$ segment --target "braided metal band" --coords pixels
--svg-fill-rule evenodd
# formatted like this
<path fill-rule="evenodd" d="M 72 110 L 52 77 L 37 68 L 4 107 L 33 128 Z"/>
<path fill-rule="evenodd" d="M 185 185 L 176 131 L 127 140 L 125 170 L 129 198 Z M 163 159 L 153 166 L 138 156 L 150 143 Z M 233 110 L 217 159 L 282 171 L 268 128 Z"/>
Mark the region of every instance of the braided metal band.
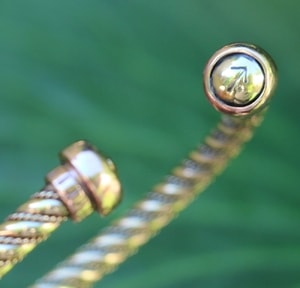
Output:
<path fill-rule="evenodd" d="M 31 288 L 52 288 L 57 287 L 72 288 L 76 287 L 81 288 L 91 287 L 93 283 L 112 271 L 129 256 L 136 252 L 138 248 L 155 235 L 166 225 L 200 193 L 204 190 L 217 174 L 223 170 L 230 159 L 238 154 L 243 143 L 251 138 L 254 129 L 262 120 L 262 115 L 257 115 L 249 118 L 237 118 L 225 116 L 214 131 L 205 139 L 204 144 L 194 151 L 161 183 L 154 187 L 152 191 L 143 200 L 138 203 L 123 217 L 106 229 L 98 236 L 82 247 L 71 257 L 35 284 Z"/>
<path fill-rule="evenodd" d="M 190 154 L 163 182 L 157 185 L 123 217 L 118 220 L 81 248 L 51 272 L 34 284 L 31 288 L 83 288 L 92 287 L 93 283 L 99 280 L 106 274 L 111 272 L 157 233 L 166 225 L 200 193 L 205 189 L 226 166 L 229 160 L 238 154 L 243 144 L 251 138 L 254 128 L 258 126 L 263 118 L 264 112 L 276 85 L 276 69 L 272 60 L 265 51 L 253 45 L 236 43 L 224 47 L 215 53 L 208 62 L 204 72 L 204 86 L 207 97 L 213 106 L 224 114 L 216 129 L 212 131 L 201 146 Z"/>
<path fill-rule="evenodd" d="M 108 214 L 119 201 L 120 195 L 120 188 L 113 163 L 109 160 L 105 159 L 96 151 L 94 147 L 83 141 L 79 141 L 68 147 L 62 151 L 62 165 L 56 168 L 49 173 L 46 178 L 48 183 L 41 191 L 33 195 L 32 199 L 27 202 L 17 209 L 17 211 L 9 216 L 5 222 L 0 227 L 0 278 L 13 268 L 14 265 L 19 262 L 42 241 L 46 239 L 61 223 L 69 217 L 76 221 L 81 221 L 90 214 L 94 209 L 104 215 Z M 99 182 L 101 177 L 108 179 L 109 184 L 104 184 Z M 87 161 L 89 165 L 87 170 L 86 167 Z"/>
<path fill-rule="evenodd" d="M 89 288 L 106 274 L 111 272 L 164 227 L 221 173 L 230 159 L 236 156 L 245 142 L 251 138 L 254 130 L 261 122 L 269 101 L 277 82 L 275 65 L 266 52 L 253 45 L 237 43 L 226 46 L 215 53 L 209 61 L 204 71 L 204 84 L 206 95 L 214 107 L 223 113 L 221 121 L 200 146 L 194 151 L 160 183 L 156 186 L 124 216 L 82 247 L 54 270 L 34 284 L 31 288 Z M 6 273 L 41 241 L 47 238 L 68 216 L 77 221 L 84 219 L 94 209 L 104 215 L 108 214 L 120 200 L 120 184 L 115 173 L 115 167 L 111 161 L 96 153 L 93 147 L 81 140 L 66 149 L 61 154 L 62 164 L 47 175 L 47 185 L 44 190 L 34 195 L 33 199 L 19 208 L 16 213 L 12 214 L 4 224 L 0 225 L 0 277 Z"/>
<path fill-rule="evenodd" d="M 20 261 L 42 241 L 43 241 L 59 226 L 62 221 L 66 220 L 69 215 L 69 213 L 64 204 L 61 202 L 57 193 L 53 191 L 53 187 L 48 185 L 41 191 L 33 195 L 32 199 L 27 202 L 17 209 L 17 211 L 9 216 L 5 222 L 0 227 L 0 275 L 2 276 L 8 272 L 16 263 Z"/>

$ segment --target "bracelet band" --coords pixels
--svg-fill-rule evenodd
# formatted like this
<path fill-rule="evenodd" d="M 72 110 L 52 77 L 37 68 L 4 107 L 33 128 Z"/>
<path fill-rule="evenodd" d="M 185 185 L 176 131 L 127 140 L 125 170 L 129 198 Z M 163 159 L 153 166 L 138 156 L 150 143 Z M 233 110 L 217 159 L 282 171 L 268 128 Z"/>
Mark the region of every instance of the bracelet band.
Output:
<path fill-rule="evenodd" d="M 151 238 L 162 228 L 166 225 L 200 193 L 204 190 L 217 174 L 223 170 L 228 160 L 238 153 L 242 144 L 251 137 L 253 128 L 259 124 L 261 117 L 253 116 L 245 121 L 243 118 L 236 119 L 229 117 L 224 117 L 216 129 L 206 138 L 205 143 L 191 153 L 189 157 L 179 166 L 174 169 L 172 174 L 166 177 L 165 181 L 157 185 L 143 200 L 138 203 L 123 217 L 106 229 L 87 244 L 81 247 L 68 259 L 30 288 L 82 288 L 91 287 L 92 283 L 98 281 L 106 274 L 111 272 Z"/>
<path fill-rule="evenodd" d="M 237 43 L 226 46 L 215 53 L 208 62 L 204 72 L 204 86 L 206 95 L 214 107 L 223 114 L 221 120 L 217 126 L 197 149 L 191 152 L 187 158 L 166 177 L 164 181 L 154 187 L 147 195 L 122 217 L 81 248 L 51 272 L 36 282 L 31 288 L 81 288 L 90 287 L 106 274 L 111 272 L 164 227 L 201 192 L 214 180 L 215 176 L 222 172 L 229 160 L 236 156 L 244 143 L 250 139 L 255 128 L 261 123 L 268 103 L 277 83 L 276 68 L 272 59 L 265 51 L 253 45 Z M 68 204 L 68 199 L 63 202 L 69 213 L 75 220 L 82 217 L 73 210 L 72 203 Z M 55 186 L 57 177 L 52 177 L 50 172 L 48 180 L 56 189 L 57 195 L 61 186 Z M 73 162 L 69 161 L 67 167 L 61 168 L 53 175 L 64 174 L 70 163 L 74 166 Z M 113 184 L 115 194 L 119 197 L 119 185 Z M 90 186 L 92 177 L 88 177 L 83 186 Z M 96 207 L 103 202 L 100 196 L 100 201 L 96 201 Z M 78 162 L 77 170 L 81 171 L 81 167 Z M 88 199 L 93 198 L 88 192 Z M 115 184 L 117 178 L 113 173 Z M 69 195 L 64 192 L 59 195 Z M 1 227 L 0 230 L 7 231 Z"/>
<path fill-rule="evenodd" d="M 16 212 L 10 215 L 3 224 L 0 225 L 0 278 L 4 276 L 14 265 L 20 261 L 41 242 L 47 238 L 67 217 L 79 222 L 96 210 L 103 215 L 108 214 L 118 203 L 120 199 L 120 184 L 116 175 L 114 166 L 111 161 L 98 153 L 95 148 L 83 141 L 78 141 L 61 152 L 62 165 L 56 168 L 49 173 L 46 178 L 47 184 L 41 191 L 34 194 L 30 200 L 18 208 Z M 103 181 L 104 178 L 109 179 L 109 181 Z"/>
<path fill-rule="evenodd" d="M 62 287 L 67 288 L 76 287 L 84 288 L 91 287 L 93 283 L 99 280 L 106 274 L 114 271 L 116 267 L 137 251 L 137 249 L 155 235 L 166 225 L 200 193 L 201 193 L 226 166 L 229 160 L 238 154 L 243 144 L 251 138 L 253 131 L 261 122 L 268 103 L 273 93 L 277 83 L 276 68 L 272 59 L 265 51 L 253 45 L 238 43 L 226 46 L 215 53 L 208 62 L 204 72 L 204 84 L 205 92 L 209 100 L 216 109 L 223 113 L 221 121 L 199 148 L 191 152 L 187 158 L 167 176 L 163 182 L 157 185 L 123 217 L 114 223 L 89 242 L 80 248 L 68 259 L 59 265 L 51 272 L 37 282 L 32 288 L 55 288 Z"/>

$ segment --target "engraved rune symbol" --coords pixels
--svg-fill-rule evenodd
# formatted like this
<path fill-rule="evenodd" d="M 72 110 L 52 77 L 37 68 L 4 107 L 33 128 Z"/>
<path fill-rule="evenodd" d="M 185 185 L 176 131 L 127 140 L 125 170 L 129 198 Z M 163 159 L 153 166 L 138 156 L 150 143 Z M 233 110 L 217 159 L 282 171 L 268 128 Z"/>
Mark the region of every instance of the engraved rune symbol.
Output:
<path fill-rule="evenodd" d="M 237 74 L 235 76 L 232 80 L 232 81 L 228 86 L 227 91 L 230 92 L 233 90 L 235 91 L 239 91 L 244 85 L 248 83 L 248 74 L 247 67 L 245 66 L 234 66 L 229 69 L 233 70 L 237 70 Z"/>

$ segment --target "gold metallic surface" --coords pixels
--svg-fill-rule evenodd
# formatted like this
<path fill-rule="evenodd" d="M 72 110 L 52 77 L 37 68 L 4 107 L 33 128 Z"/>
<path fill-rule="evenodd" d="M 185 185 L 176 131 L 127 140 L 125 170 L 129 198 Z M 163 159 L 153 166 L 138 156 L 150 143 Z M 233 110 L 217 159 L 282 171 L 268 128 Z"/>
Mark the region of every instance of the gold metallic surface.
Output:
<path fill-rule="evenodd" d="M 177 167 L 173 171 L 163 182 L 155 186 L 145 199 L 136 204 L 129 212 L 81 248 L 71 257 L 35 284 L 31 288 L 43 288 L 45 284 L 59 288 L 71 285 L 75 287 L 88 287 L 114 269 L 131 255 L 135 253 L 140 246 L 144 244 L 166 225 L 200 193 L 204 190 L 214 177 L 224 169 L 229 159 L 233 157 L 239 152 L 241 145 L 251 137 L 253 129 L 259 122 L 260 116 L 255 115 L 249 118 L 234 118 L 226 115 L 216 129 L 205 139 L 204 143 Z"/>
<path fill-rule="evenodd" d="M 203 79 L 205 92 L 209 100 L 214 107 L 221 112 L 237 116 L 242 116 L 255 113 L 264 108 L 268 103 L 273 93 L 277 83 L 277 76 L 276 67 L 274 62 L 267 52 L 255 45 L 242 43 L 235 43 L 226 46 L 217 51 L 209 60 L 204 70 Z"/>
<path fill-rule="evenodd" d="M 115 167 L 112 161 L 106 158 L 101 154 L 96 152 L 95 148 L 89 144 L 83 141 L 79 141 L 62 151 L 61 156 L 62 160 L 70 163 L 87 189 L 87 193 L 96 207 L 96 209 L 100 214 L 105 215 L 109 214 L 113 209 L 121 201 L 121 186 L 117 176 Z"/>
<path fill-rule="evenodd" d="M 35 283 L 31 288 L 59 288 L 68 287 L 77 288 L 92 287 L 93 283 L 99 280 L 112 271 L 130 256 L 136 252 L 138 248 L 154 236 L 166 225 L 200 193 L 213 181 L 215 177 L 223 171 L 229 160 L 238 155 L 243 144 L 251 139 L 254 130 L 262 121 L 267 104 L 276 85 L 276 71 L 274 63 L 265 52 L 254 46 L 247 44 L 232 44 L 221 49 L 210 59 L 204 73 L 204 82 L 205 90 L 210 101 L 217 110 L 224 112 L 221 121 L 213 131 L 205 138 L 204 143 L 195 150 L 159 184 L 153 187 L 143 200 L 137 203 L 121 218 L 113 223 L 92 240 L 77 250 L 73 255 L 58 266 L 51 272 Z M 247 62 L 252 56 L 259 65 L 247 70 L 260 75 L 259 67 L 263 72 L 263 79 L 259 76 L 256 80 L 251 76 L 243 89 L 247 90 L 246 97 L 238 95 L 243 103 L 238 103 L 233 99 L 223 99 L 226 95 L 215 96 L 214 92 L 219 89 L 213 89 L 212 85 L 219 85 L 219 79 L 213 79 L 221 75 L 221 84 L 228 85 L 225 78 L 231 78 L 230 83 L 235 79 L 243 76 L 228 76 L 228 71 L 223 75 L 218 66 L 221 62 L 221 68 L 226 70 L 231 69 L 227 62 L 233 60 L 227 56 L 233 54 L 245 54 L 246 56 L 232 57 L 238 63 L 246 57 Z M 236 89 L 235 93 L 240 93 L 238 80 L 237 85 L 232 87 Z M 234 96 L 233 91 L 230 97 Z"/>
<path fill-rule="evenodd" d="M 47 176 L 47 185 L 40 191 L 34 194 L 32 198 L 27 202 L 19 207 L 16 212 L 10 215 L 5 222 L 0 225 L 0 279 L 42 241 L 48 238 L 51 233 L 67 218 L 71 218 L 76 221 L 80 221 L 90 214 L 98 204 L 98 202 L 104 202 L 103 207 L 109 207 L 105 212 L 110 212 L 117 202 L 112 203 L 111 199 L 115 199 L 116 192 L 118 192 L 118 202 L 120 197 L 120 186 L 113 163 L 97 153 L 95 149 L 84 141 L 79 141 L 69 147 L 72 150 L 74 146 L 82 146 L 87 147 L 85 151 L 90 153 L 93 157 L 88 157 L 80 151 L 75 151 L 69 159 L 63 158 L 62 165 L 51 171 Z M 93 180 L 94 175 L 81 175 L 82 169 L 77 169 L 71 165 L 78 155 L 87 168 L 92 166 L 99 180 L 95 182 L 93 187 L 87 188 L 85 181 Z M 95 193 L 99 198 L 96 203 L 89 193 Z M 106 168 L 95 169 L 101 165 Z M 108 189 L 108 187 L 119 187 L 114 189 Z M 110 175 L 109 179 L 106 175 Z"/>
<path fill-rule="evenodd" d="M 53 191 L 51 186 L 47 186 L 42 190 L 34 195 L 32 199 L 18 208 L 16 212 L 10 215 L 4 223 L 0 225 L 0 277 L 4 276 L 16 263 L 20 261 L 42 241 L 46 239 L 59 225 L 62 221 L 66 220 L 69 215 L 62 202 L 58 199 L 58 195 Z"/>
<path fill-rule="evenodd" d="M 93 212 L 92 204 L 82 185 L 80 185 L 78 177 L 70 168 L 65 166 L 60 166 L 51 171 L 46 177 L 47 181 L 52 185 L 54 189 L 58 194 L 61 200 L 65 205 L 69 211 L 71 218 L 76 221 L 80 221 L 85 218 Z"/>
<path fill-rule="evenodd" d="M 33 198 L 23 205 L 18 208 L 17 212 L 21 212 L 33 214 L 41 214 L 45 215 L 54 216 L 67 215 L 68 213 L 66 207 L 61 205 L 61 201 L 57 199 L 39 199 Z"/>
<path fill-rule="evenodd" d="M 264 86 L 264 72 L 258 63 L 253 59 L 243 54 L 232 54 L 219 61 L 211 74 L 211 85 L 219 99 L 231 105 L 242 106 L 249 104 L 258 97 Z"/>

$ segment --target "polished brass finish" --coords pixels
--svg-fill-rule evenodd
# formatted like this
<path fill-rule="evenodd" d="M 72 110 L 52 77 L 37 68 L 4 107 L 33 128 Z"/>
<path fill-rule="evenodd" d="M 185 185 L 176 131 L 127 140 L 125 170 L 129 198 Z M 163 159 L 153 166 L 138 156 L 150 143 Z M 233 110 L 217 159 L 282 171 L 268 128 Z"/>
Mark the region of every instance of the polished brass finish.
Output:
<path fill-rule="evenodd" d="M 277 84 L 277 76 L 275 64 L 269 55 L 262 49 L 253 45 L 240 43 L 236 43 L 224 47 L 216 52 L 209 60 L 204 71 L 203 81 L 206 94 L 209 100 L 216 109 L 224 113 L 237 116 L 242 116 L 257 112 L 265 107 L 270 99 Z"/>
<path fill-rule="evenodd" d="M 109 214 L 113 209 L 121 200 L 121 188 L 120 183 L 116 174 L 116 169 L 112 161 L 97 153 L 95 153 L 94 148 L 87 143 L 82 141 L 80 141 L 62 151 L 61 158 L 69 163 L 77 172 L 81 181 L 85 184 L 84 186 L 87 190 L 87 194 L 92 200 L 96 209 L 100 214 L 105 215 Z"/>
<path fill-rule="evenodd" d="M 46 178 L 47 182 L 46 186 L 39 192 L 33 195 L 32 199 L 27 202 L 18 208 L 16 212 L 10 215 L 3 224 L 0 225 L 0 278 L 6 274 L 16 263 L 20 261 L 33 249 L 42 241 L 46 239 L 65 219 L 70 218 L 76 221 L 81 221 L 91 213 L 95 209 L 104 215 L 108 214 L 117 204 L 121 198 L 120 186 L 112 160 L 108 160 L 97 152 L 95 148 L 83 141 L 79 141 L 69 147 L 62 152 L 62 165 L 56 168 L 48 174 Z M 93 186 L 89 186 L 89 181 L 93 181 Z"/>
<path fill-rule="evenodd" d="M 229 160 L 238 155 L 242 145 L 250 139 L 254 130 L 262 121 L 266 106 L 276 85 L 276 70 L 273 62 L 266 53 L 253 45 L 245 44 L 232 44 L 221 49 L 210 59 L 204 73 L 204 85 L 207 96 L 215 108 L 225 114 L 217 126 L 197 149 L 191 152 L 187 158 L 157 185 L 148 193 L 144 199 L 134 205 L 123 217 L 116 221 L 88 243 L 83 246 L 72 256 L 43 278 L 38 281 L 32 288 L 83 288 L 92 287 L 92 284 L 111 272 L 151 238 L 157 234 L 168 223 L 214 180 L 215 176 L 221 173 L 226 166 Z M 237 67 L 247 67 L 247 77 L 243 74 L 246 70 Z"/>
<path fill-rule="evenodd" d="M 231 54 L 220 61 L 212 71 L 211 76 L 211 85 L 219 99 L 224 102 L 234 106 L 244 106 L 254 101 L 260 94 L 264 86 L 264 72 L 258 63 L 253 59 L 243 54 Z"/>
<path fill-rule="evenodd" d="M 238 153 L 243 143 L 250 139 L 254 128 L 260 123 L 262 115 L 256 115 L 246 119 L 224 116 L 218 126 L 205 140 L 199 148 L 191 152 L 188 158 L 183 161 L 163 182 L 155 186 L 143 200 L 135 204 L 133 208 L 122 217 L 81 248 L 72 256 L 30 288 L 60 288 L 64 287 L 83 288 L 88 287 L 112 271 L 120 264 L 137 251 L 137 249 L 154 236 L 166 225 L 200 193 L 208 186 L 211 182 L 225 167 L 228 161 Z"/>

